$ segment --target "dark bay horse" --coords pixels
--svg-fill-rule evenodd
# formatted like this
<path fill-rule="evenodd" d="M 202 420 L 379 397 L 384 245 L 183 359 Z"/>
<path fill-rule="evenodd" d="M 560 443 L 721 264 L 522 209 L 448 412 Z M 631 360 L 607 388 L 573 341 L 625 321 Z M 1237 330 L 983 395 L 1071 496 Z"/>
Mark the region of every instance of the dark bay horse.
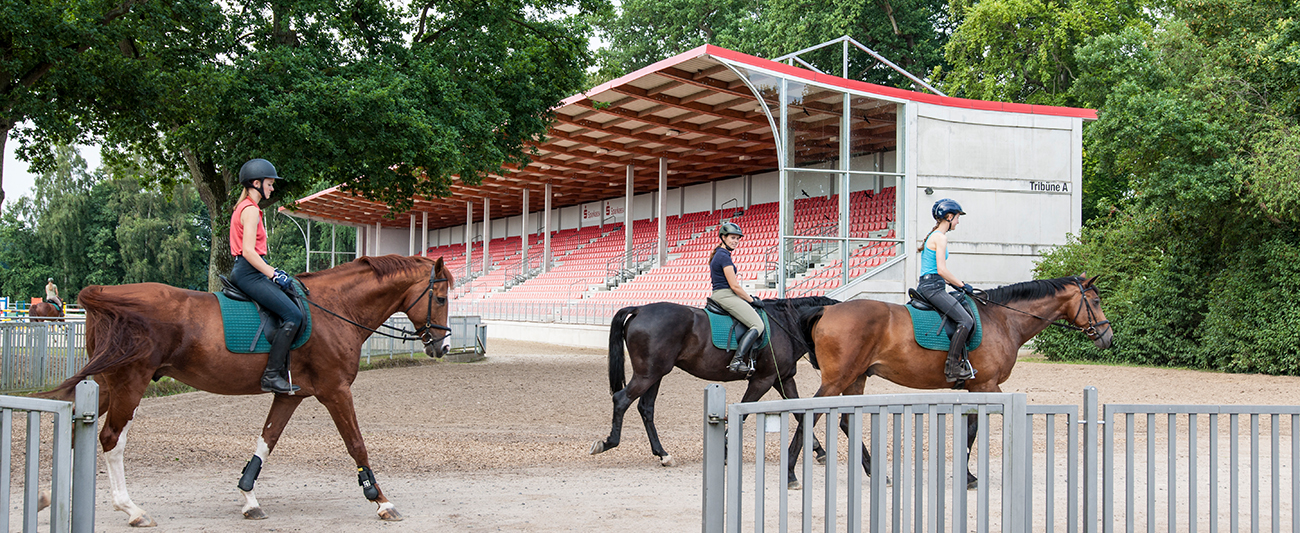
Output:
<path fill-rule="evenodd" d="M 662 302 L 620 309 L 611 321 L 609 353 L 609 377 L 613 403 L 612 429 L 607 439 L 593 442 L 590 454 L 602 453 L 619 445 L 624 414 L 633 401 L 639 400 L 638 407 L 648 435 L 652 452 L 664 466 L 673 466 L 673 459 L 662 447 L 653 422 L 654 404 L 662 378 L 676 367 L 704 380 L 721 382 L 748 379 L 749 383 L 741 402 L 755 402 L 774 386 L 783 398 L 798 398 L 795 377 L 797 360 L 810 350 L 797 320 L 804 312 L 840 302 L 826 297 L 763 300 L 769 316 L 771 339 L 768 345 L 750 353 L 755 360 L 754 372 L 747 376 L 727 370 L 730 354 L 715 347 L 712 342 L 710 321 L 702 309 L 672 303 Z M 624 343 L 633 369 L 632 380 L 625 382 Z M 820 445 L 815 443 L 815 451 L 821 454 Z"/>
<path fill-rule="evenodd" d="M 943 373 L 946 351 L 926 350 L 916 343 L 910 313 L 905 306 L 866 299 L 854 300 L 805 313 L 802 319 L 802 329 L 811 346 L 810 361 L 821 370 L 822 381 L 816 397 L 863 393 L 866 378 L 877 375 L 902 386 L 920 389 L 954 389 Z M 1000 385 L 1009 378 L 1021 346 L 1052 324 L 1084 332 L 1100 349 L 1111 346 L 1113 332 L 1100 307 L 1100 298 L 1095 285 L 1096 277 L 1087 279 L 1086 275 L 1022 282 L 989 290 L 975 297 L 983 329 L 983 339 L 979 347 L 969 353 L 970 361 L 978 373 L 962 387 L 971 392 L 1001 392 Z M 797 428 L 791 446 L 792 466 L 802 446 L 801 428 Z M 976 437 L 976 417 L 968 417 L 968 451 Z M 976 479 L 967 469 L 968 488 L 976 487 Z M 848 434 L 848 417 L 841 416 L 840 428 Z M 864 445 L 863 465 L 869 475 L 869 458 Z"/>
<path fill-rule="evenodd" d="M 80 292 L 78 300 L 87 310 L 87 349 L 91 360 L 82 370 L 45 395 L 69 400 L 78 382 L 93 374 L 100 387 L 100 414 L 105 420 L 100 435 L 115 509 L 127 512 L 131 526 L 152 526 L 155 522 L 131 500 L 126 490 L 123 460 L 127 431 L 148 382 L 166 375 L 201 390 L 226 395 L 262 394 L 260 382 L 267 354 L 237 354 L 227 351 L 218 301 L 214 294 L 180 289 L 152 282 L 118 286 L 88 286 Z M 392 314 L 403 310 L 412 321 L 428 355 L 439 357 L 449 349 L 447 296 L 454 278 L 441 259 L 391 256 L 364 257 L 328 270 L 300 275 L 313 303 L 311 339 L 291 354 L 291 377 L 302 389 L 293 395 L 274 394 L 269 412 L 239 487 L 245 501 L 242 511 L 246 519 L 266 518 L 252 490 L 263 460 L 271 453 L 294 411 L 306 397 L 314 397 L 327 408 L 356 466 L 365 498 L 376 503 L 379 518 L 400 521 L 401 516 L 376 485 L 354 409 L 351 385 L 357 376 L 361 345 Z"/>
<path fill-rule="evenodd" d="M 35 320 L 52 320 L 56 318 L 65 316 L 61 308 L 45 301 L 40 301 L 30 306 L 28 313 L 30 319 Z"/>

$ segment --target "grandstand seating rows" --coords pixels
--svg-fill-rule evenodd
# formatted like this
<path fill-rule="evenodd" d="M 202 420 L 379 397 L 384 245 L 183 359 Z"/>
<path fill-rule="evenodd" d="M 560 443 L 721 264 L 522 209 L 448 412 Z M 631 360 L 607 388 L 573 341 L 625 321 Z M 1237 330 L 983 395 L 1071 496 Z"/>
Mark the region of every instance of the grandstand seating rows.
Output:
<path fill-rule="evenodd" d="M 625 226 L 621 223 L 556 231 L 552 235 L 553 268 L 504 290 L 507 281 L 524 273 L 521 263 L 523 240 L 517 236 L 490 240 L 488 273 L 482 274 L 482 242 L 471 243 L 472 275 L 467 281 L 464 244 L 454 244 L 429 248 L 429 257 L 442 256 L 458 280 L 453 295 L 460 302 L 536 302 L 561 304 L 574 301 L 603 302 L 619 306 L 666 301 L 700 306 L 711 291 L 707 263 L 717 243 L 716 228 L 723 220 L 737 223 L 747 233 L 732 258 L 742 283 L 760 287 L 751 291 L 761 298 L 774 298 L 777 292 L 761 282 L 770 264 L 775 262 L 778 239 L 778 203 L 756 204 L 743 211 L 734 208 L 669 216 L 666 222 L 669 260 L 605 290 L 606 279 L 621 269 L 625 254 Z M 887 188 L 875 194 L 863 190 L 850 194 L 850 237 L 895 237 L 890 225 L 894 217 L 894 188 Z M 794 201 L 794 234 L 812 236 L 837 234 L 838 196 L 803 198 Z M 837 251 L 819 259 L 814 267 L 787 283 L 787 297 L 822 295 L 839 286 L 844 266 Z M 879 242 L 859 245 L 849 254 L 849 278 L 863 275 L 897 254 L 897 243 Z M 644 251 L 651 257 L 656 253 L 657 220 L 634 220 L 632 249 Z M 542 235 L 528 235 L 528 261 L 533 268 L 540 264 L 544 246 Z"/>

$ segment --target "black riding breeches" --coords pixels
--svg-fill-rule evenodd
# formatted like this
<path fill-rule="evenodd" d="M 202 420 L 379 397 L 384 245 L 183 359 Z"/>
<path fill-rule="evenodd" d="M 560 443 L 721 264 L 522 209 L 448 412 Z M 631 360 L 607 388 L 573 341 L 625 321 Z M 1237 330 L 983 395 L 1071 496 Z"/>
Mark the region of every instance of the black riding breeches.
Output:
<path fill-rule="evenodd" d="M 951 295 L 946 290 L 946 284 L 940 275 L 928 275 L 922 277 L 916 289 L 939 311 L 951 319 L 960 327 L 964 327 L 970 330 L 974 328 L 974 320 L 970 313 Z"/>
<path fill-rule="evenodd" d="M 303 323 L 304 319 L 302 312 L 288 297 L 279 286 L 249 264 L 247 260 L 241 256 L 236 258 L 231 273 L 230 279 L 238 288 L 281 320 L 281 324 L 292 323 L 295 328 Z"/>

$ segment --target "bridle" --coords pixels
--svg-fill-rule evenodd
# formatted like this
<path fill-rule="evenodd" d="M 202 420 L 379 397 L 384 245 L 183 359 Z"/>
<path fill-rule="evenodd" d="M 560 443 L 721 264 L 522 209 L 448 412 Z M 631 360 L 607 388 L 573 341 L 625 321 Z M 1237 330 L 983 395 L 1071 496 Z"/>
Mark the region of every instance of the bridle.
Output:
<path fill-rule="evenodd" d="M 439 300 L 438 305 L 447 305 L 447 298 L 437 298 L 434 293 L 434 285 L 437 283 L 450 281 L 446 278 L 436 278 L 436 265 L 431 271 L 427 286 L 420 296 L 403 310 L 404 314 L 408 313 L 416 304 L 427 296 L 427 308 L 425 324 L 417 330 L 412 331 L 397 327 L 381 324 L 380 328 L 386 328 L 398 332 L 399 336 L 365 326 L 332 311 L 308 299 L 304 295 L 303 299 L 312 305 L 348 323 L 378 335 L 404 341 L 420 340 L 426 348 L 441 341 L 451 335 L 452 331 L 449 327 L 433 323 L 432 318 L 432 306 L 435 299 Z M 445 332 L 442 336 L 435 338 L 432 330 L 439 330 Z"/>
<path fill-rule="evenodd" d="M 1096 286 L 1083 287 L 1082 282 L 1076 278 L 1073 283 L 1080 289 L 1080 305 L 1073 316 L 1076 320 L 1086 309 L 1088 318 L 1088 326 L 1082 327 L 1068 322 L 1050 321 L 1051 325 L 1074 331 L 1081 331 L 1092 341 L 1098 340 L 1103 334 L 1097 329 L 1101 326 L 1109 326 L 1110 320 L 1097 321 L 1093 307 L 1087 303 L 1086 293 L 1092 291 L 1099 296 Z M 972 294 L 971 296 L 982 303 L 995 305 L 1048 322 L 1049 319 L 1012 307 Z"/>

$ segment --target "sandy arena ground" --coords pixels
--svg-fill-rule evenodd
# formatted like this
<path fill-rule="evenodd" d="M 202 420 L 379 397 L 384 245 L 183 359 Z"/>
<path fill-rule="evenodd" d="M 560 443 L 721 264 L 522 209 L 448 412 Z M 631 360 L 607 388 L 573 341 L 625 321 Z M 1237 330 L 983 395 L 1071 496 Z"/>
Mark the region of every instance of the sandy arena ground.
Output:
<path fill-rule="evenodd" d="M 302 404 L 264 468 L 256 492 L 269 518 L 258 522 L 242 519 L 236 481 L 253 448 L 271 397 L 224 397 L 201 392 L 143 400 L 131 429 L 126 454 L 127 479 L 132 498 L 158 522 L 158 531 L 525 531 L 529 532 L 653 530 L 668 532 L 699 531 L 701 515 L 701 413 L 703 382 L 677 370 L 663 380 L 655 418 L 665 447 L 677 459 L 677 467 L 662 468 L 650 452 L 636 409 L 629 410 L 621 446 L 596 457 L 586 453 L 591 443 L 608 435 L 611 408 L 604 350 L 569 348 L 533 343 L 492 340 L 485 362 L 435 364 L 362 372 L 353 387 L 358 416 L 378 483 L 406 520 L 381 523 L 357 486 L 354 466 L 323 407 L 312 399 Z M 1026 393 L 1030 403 L 1081 404 L 1084 386 L 1097 386 L 1103 403 L 1297 404 L 1298 378 L 1053 363 L 1028 358 L 1020 362 L 1003 390 Z M 104 532 L 127 531 L 126 514 L 113 510 L 101 457 L 96 529 Z M 801 394 L 811 396 L 820 381 L 816 371 L 802 361 L 797 380 Z M 867 393 L 890 393 L 910 391 L 878 379 L 868 380 Z M 726 384 L 731 402 L 740 400 L 742 382 Z M 11 500 L 11 525 L 21 520 L 20 499 Z"/>

